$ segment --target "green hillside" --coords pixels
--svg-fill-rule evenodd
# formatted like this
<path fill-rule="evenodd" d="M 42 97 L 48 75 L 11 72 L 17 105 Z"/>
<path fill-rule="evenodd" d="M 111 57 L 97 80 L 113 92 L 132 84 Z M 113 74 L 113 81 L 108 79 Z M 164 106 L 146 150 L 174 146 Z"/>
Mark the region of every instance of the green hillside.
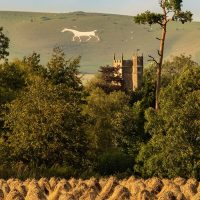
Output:
<path fill-rule="evenodd" d="M 160 36 L 160 29 L 156 26 L 151 27 L 143 25 L 141 26 L 134 24 L 132 16 L 127 16 L 104 14 L 96 14 L 79 12 L 62 14 L 35 13 L 17 12 L 6 12 L 0 11 L 0 26 L 4 27 L 5 32 L 11 40 L 10 53 L 11 58 L 26 56 L 35 51 L 41 54 L 43 64 L 48 61 L 53 47 L 57 45 L 62 46 L 67 55 L 70 57 L 82 56 L 81 67 L 82 72 L 92 73 L 96 71 L 100 65 L 112 64 L 113 52 L 120 58 L 123 51 L 125 58 L 130 58 L 133 53 L 136 52 L 136 49 L 140 49 L 144 54 L 146 61 L 148 58 L 148 54 L 154 55 L 154 54 L 159 46 L 158 41 L 154 38 Z M 176 55 L 184 52 L 187 55 L 191 54 L 195 60 L 200 61 L 200 42 L 199 38 L 200 32 L 200 23 L 196 22 L 184 24 L 178 23 L 171 23 L 168 32 L 165 58 L 169 57 L 171 54 Z M 88 43 L 84 37 L 84 42 L 72 42 L 72 33 L 67 32 L 61 33 L 62 28 L 69 28 L 81 31 L 87 31 L 98 30 L 97 34 L 100 36 L 100 42 L 96 41 L 96 39 L 91 39 Z"/>

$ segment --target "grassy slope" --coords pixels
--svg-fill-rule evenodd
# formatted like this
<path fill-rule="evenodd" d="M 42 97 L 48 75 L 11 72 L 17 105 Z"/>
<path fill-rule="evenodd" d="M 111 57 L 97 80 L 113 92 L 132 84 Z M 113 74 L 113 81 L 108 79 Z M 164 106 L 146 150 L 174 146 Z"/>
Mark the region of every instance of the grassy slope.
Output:
<path fill-rule="evenodd" d="M 95 72 L 98 68 L 98 66 L 112 63 L 113 53 L 116 52 L 117 56 L 120 57 L 123 51 L 125 58 L 130 58 L 137 48 L 143 52 L 146 59 L 148 54 L 154 55 L 159 45 L 155 37 L 159 37 L 160 33 L 159 27 L 155 26 L 151 28 L 143 25 L 141 26 L 134 24 L 132 17 L 126 16 L 103 14 L 91 14 L 79 12 L 74 13 L 58 14 L 36 13 L 14 12 L 0 12 L 0 26 L 3 26 L 6 33 L 11 40 L 10 53 L 11 53 L 10 58 L 20 57 L 27 55 L 34 51 L 39 52 L 42 58 L 42 62 L 47 62 L 51 54 L 53 47 L 57 45 L 62 46 L 68 56 L 73 57 L 80 55 L 82 56 L 81 71 L 91 73 Z M 194 22 L 183 25 L 179 23 L 171 23 L 168 32 L 165 58 L 169 57 L 171 54 L 176 55 L 182 53 L 191 54 L 196 61 L 200 61 L 200 42 L 199 38 L 200 30 L 200 23 Z M 102 41 L 98 42 L 94 39 L 89 42 L 71 42 L 72 34 L 68 32 L 63 33 L 59 32 L 65 27 L 75 29 L 82 31 L 88 31 L 96 29 Z"/>

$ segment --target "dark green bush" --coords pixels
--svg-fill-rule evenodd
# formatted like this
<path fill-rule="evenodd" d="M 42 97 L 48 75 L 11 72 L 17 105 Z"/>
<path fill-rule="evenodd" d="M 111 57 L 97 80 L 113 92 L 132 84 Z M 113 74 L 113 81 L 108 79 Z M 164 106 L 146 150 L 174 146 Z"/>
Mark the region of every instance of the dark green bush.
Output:
<path fill-rule="evenodd" d="M 101 175 L 112 175 L 124 172 L 128 170 L 128 169 L 132 169 L 134 164 L 133 161 L 134 159 L 132 158 L 128 155 L 118 150 L 113 150 L 104 153 L 100 155 L 98 159 L 97 170 Z"/>
<path fill-rule="evenodd" d="M 20 163 L 8 164 L 0 165 L 0 178 L 6 179 L 13 178 L 18 178 L 22 180 L 24 180 L 28 178 L 34 178 L 38 179 L 42 177 L 50 178 L 51 177 L 65 178 L 68 179 L 71 177 L 78 177 L 78 176 L 80 172 L 72 167 L 68 166 L 61 166 L 56 164 L 56 165 L 49 167 L 43 165 L 38 167 L 31 164 L 27 165 L 22 163 L 23 162 L 18 162 Z"/>

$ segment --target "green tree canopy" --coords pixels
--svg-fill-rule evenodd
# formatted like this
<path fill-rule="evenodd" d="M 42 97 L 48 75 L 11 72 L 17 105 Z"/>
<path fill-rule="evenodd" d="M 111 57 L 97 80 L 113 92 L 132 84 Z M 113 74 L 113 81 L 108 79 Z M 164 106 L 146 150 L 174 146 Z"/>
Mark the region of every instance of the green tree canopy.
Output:
<path fill-rule="evenodd" d="M 166 87 L 173 79 L 180 75 L 185 68 L 185 67 L 192 68 L 198 66 L 199 66 L 199 64 L 192 60 L 191 56 L 179 55 L 181 56 L 174 56 L 171 60 L 165 61 L 163 65 L 162 80 L 162 87 Z"/>
<path fill-rule="evenodd" d="M 108 94 L 115 91 L 123 91 L 124 89 L 124 82 L 120 73 L 120 67 L 113 67 L 108 65 L 106 66 L 102 66 L 100 67 L 99 72 L 93 79 L 88 82 L 87 87 L 86 85 L 87 90 L 91 91 L 96 88 L 100 88 L 101 89 L 106 93 Z"/>
<path fill-rule="evenodd" d="M 83 131 L 83 118 L 81 115 L 79 106 L 74 101 L 75 96 L 73 95 L 74 91 L 69 88 L 65 88 L 53 85 L 48 81 L 36 76 L 33 79 L 30 85 L 22 92 L 18 98 L 13 101 L 8 105 L 9 111 L 5 118 L 6 127 L 11 130 L 7 134 L 7 139 L 1 137 L 1 156 L 8 155 L 11 161 L 16 162 L 22 161 L 26 164 L 32 162 L 37 165 L 45 164 L 45 165 L 50 166 L 54 164 L 66 164 L 76 166 L 83 164 L 88 147 L 87 139 Z M 65 93 L 65 96 L 59 95 Z"/>
<path fill-rule="evenodd" d="M 53 53 L 51 58 L 47 65 L 48 72 L 47 75 L 48 79 L 54 84 L 62 84 L 68 87 L 70 87 L 76 90 L 82 90 L 82 84 L 80 74 L 78 68 L 79 70 L 80 57 L 70 60 L 71 59 L 67 60 L 65 55 L 62 49 L 58 47 L 57 47 L 53 49 Z"/>
<path fill-rule="evenodd" d="M 130 99 L 125 93 L 120 91 L 107 94 L 98 88 L 91 92 L 90 96 L 88 96 L 86 100 L 86 104 L 83 110 L 88 122 L 86 129 L 90 137 L 95 149 L 99 152 L 103 152 L 115 148 L 121 148 L 124 152 L 133 154 L 136 150 L 143 137 L 142 124 L 140 124 L 140 113 L 136 107 L 132 108 L 129 103 Z"/>
<path fill-rule="evenodd" d="M 182 73 L 176 76 L 167 87 L 162 90 L 161 95 L 161 109 L 157 112 L 150 108 L 146 113 L 146 117 L 147 121 L 146 126 L 146 130 L 152 135 L 152 139 L 142 148 L 138 157 L 138 166 L 137 170 L 141 172 L 145 176 L 152 176 L 173 177 L 177 176 L 188 177 L 200 177 L 199 171 L 200 169 L 200 152 L 199 148 L 200 144 L 200 70 L 199 66 L 191 67 L 186 66 L 182 71 Z"/>
<path fill-rule="evenodd" d="M 46 68 L 40 64 L 40 55 L 34 52 L 31 56 L 25 57 L 21 60 L 17 60 L 11 64 L 6 62 L 0 72 L 2 85 L 5 90 L 13 91 L 17 94 L 9 101 L 4 101 L 6 109 L 2 115 L 2 123 L 5 119 L 5 127 L 7 131 L 1 135 L 1 143 L 0 154 L 2 162 L 7 161 L 15 163 L 20 162 L 27 164 L 33 163 L 36 165 L 52 166 L 53 164 L 66 165 L 76 167 L 84 164 L 89 146 L 83 127 L 85 120 L 81 113 L 82 110 L 81 105 L 83 98 L 83 89 L 78 70 L 80 59 L 66 60 L 64 53 L 61 49 L 56 48 Z M 5 97 L 9 96 L 5 92 Z M 9 155 L 6 159 L 5 155 Z"/>
<path fill-rule="evenodd" d="M 30 76 L 34 74 L 37 75 L 45 77 L 47 76 L 47 68 L 46 68 L 42 65 L 40 63 L 40 54 L 39 54 L 35 52 L 34 51 L 31 55 L 27 56 L 24 57 L 21 63 L 21 65 L 24 65 L 24 67 L 27 72 Z"/>
<path fill-rule="evenodd" d="M 4 118 L 5 104 L 15 99 L 21 90 L 25 87 L 26 83 L 25 73 L 17 64 L 13 62 L 11 63 L 6 62 L 0 65 L 0 133 L 1 135 L 3 130 L 4 132 Z"/>
<path fill-rule="evenodd" d="M 8 37 L 3 33 L 3 27 L 0 27 L 0 60 L 5 59 L 6 59 L 9 54 L 8 50 L 9 46 L 9 41 L 10 41 Z"/>
<path fill-rule="evenodd" d="M 25 86 L 25 73 L 19 66 L 14 63 L 5 63 L 0 65 L 0 90 L 2 91 L 1 93 L 0 100 L 0 104 L 6 103 L 7 102 L 6 99 L 8 99 L 12 100 L 13 98 L 14 97 L 10 98 L 11 96 L 15 96 L 14 94 Z"/>

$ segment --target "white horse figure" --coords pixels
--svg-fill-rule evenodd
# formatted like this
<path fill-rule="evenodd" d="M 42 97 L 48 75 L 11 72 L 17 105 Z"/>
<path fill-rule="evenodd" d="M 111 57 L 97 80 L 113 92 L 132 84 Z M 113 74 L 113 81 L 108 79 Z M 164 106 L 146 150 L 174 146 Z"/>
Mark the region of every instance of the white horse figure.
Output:
<path fill-rule="evenodd" d="M 81 32 L 76 30 L 65 28 L 60 32 L 64 32 L 68 31 L 73 33 L 74 35 L 72 41 L 75 41 L 75 38 L 78 37 L 80 42 L 81 42 L 81 37 L 84 36 L 88 37 L 89 38 L 85 41 L 88 41 L 93 37 L 97 38 L 98 41 L 100 41 L 100 39 L 98 35 L 96 35 L 97 30 L 92 31 L 88 32 Z"/>

